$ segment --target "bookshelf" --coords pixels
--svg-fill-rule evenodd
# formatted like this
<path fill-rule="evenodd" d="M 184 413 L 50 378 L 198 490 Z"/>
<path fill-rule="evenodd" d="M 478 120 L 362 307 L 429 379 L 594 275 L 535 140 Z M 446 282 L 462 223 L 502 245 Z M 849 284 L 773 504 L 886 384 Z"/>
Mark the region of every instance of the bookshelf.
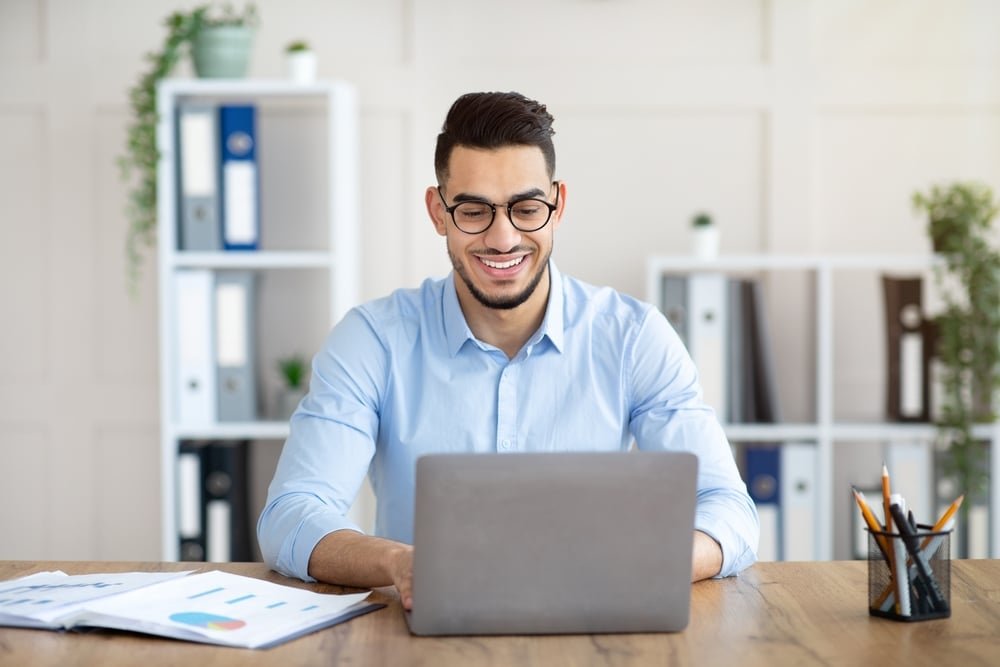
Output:
<path fill-rule="evenodd" d="M 184 440 L 213 440 L 282 441 L 288 436 L 288 422 L 269 415 L 269 391 L 277 390 L 276 359 L 294 352 L 308 357 L 318 348 L 329 329 L 358 299 L 359 273 L 359 120 L 357 96 L 352 84 L 333 80 L 302 84 L 279 80 L 171 80 L 159 84 L 157 143 L 160 154 L 157 177 L 158 237 L 158 264 L 162 559 L 178 560 L 178 451 Z M 178 248 L 177 106 L 190 102 L 204 104 L 253 104 L 257 113 L 257 161 L 259 172 L 259 249 L 248 251 L 186 251 Z M 178 417 L 177 394 L 179 360 L 176 320 L 187 315 L 174 307 L 179 273 L 190 269 L 250 271 L 255 277 L 254 307 L 257 312 L 251 355 L 254 367 L 258 418 L 250 421 L 187 423 Z"/>
<path fill-rule="evenodd" d="M 814 444 L 816 453 L 816 506 L 812 509 L 816 525 L 823 528 L 817 532 L 813 551 L 817 560 L 833 560 L 834 510 L 840 501 L 833 483 L 835 457 L 839 446 L 862 442 L 919 442 L 932 449 L 936 429 L 931 423 L 904 423 L 884 421 L 852 421 L 837 416 L 834 398 L 834 293 L 838 276 L 853 270 L 893 273 L 928 273 L 941 261 L 931 255 L 799 255 L 755 254 L 702 259 L 689 256 L 653 256 L 647 259 L 647 299 L 658 306 L 663 303 L 663 276 L 714 273 L 734 276 L 747 275 L 772 276 L 791 271 L 801 272 L 810 277 L 811 286 L 809 290 L 812 312 L 800 316 L 812 318 L 815 358 L 812 383 L 814 419 L 800 423 L 722 423 L 730 442 L 808 442 Z M 990 445 L 990 479 L 1000 479 L 1000 427 L 999 423 L 977 425 L 973 432 Z M 990 494 L 989 517 L 990 557 L 1000 557 L 1000 496 L 994 484 Z M 880 332 L 885 324 L 880 319 L 876 325 Z M 772 332 L 777 323 L 770 322 Z"/>

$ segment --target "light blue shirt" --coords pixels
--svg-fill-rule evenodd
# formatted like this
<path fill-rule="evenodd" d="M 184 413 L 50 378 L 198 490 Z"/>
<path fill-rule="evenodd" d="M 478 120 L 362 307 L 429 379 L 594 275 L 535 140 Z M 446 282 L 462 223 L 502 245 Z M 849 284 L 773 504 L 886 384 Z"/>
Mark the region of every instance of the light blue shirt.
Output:
<path fill-rule="evenodd" d="M 627 451 L 634 440 L 640 449 L 691 451 L 699 457 L 695 527 L 713 537 L 723 548 L 722 576 L 733 575 L 754 562 L 759 533 L 757 513 L 736 467 L 730 447 L 713 410 L 703 402 L 696 369 L 678 336 L 658 309 L 608 288 L 598 288 L 563 275 L 550 262 L 551 288 L 543 324 L 512 360 L 499 349 L 476 339 L 465 321 L 451 275 L 354 308 L 332 330 L 314 361 L 309 393 L 291 419 L 290 435 L 284 446 L 257 529 L 264 560 L 280 573 L 311 581 L 307 571 L 311 551 L 326 534 L 341 529 L 361 530 L 345 516 L 368 473 L 377 499 L 375 534 L 412 544 L 415 464 L 418 457 L 430 452 Z"/>

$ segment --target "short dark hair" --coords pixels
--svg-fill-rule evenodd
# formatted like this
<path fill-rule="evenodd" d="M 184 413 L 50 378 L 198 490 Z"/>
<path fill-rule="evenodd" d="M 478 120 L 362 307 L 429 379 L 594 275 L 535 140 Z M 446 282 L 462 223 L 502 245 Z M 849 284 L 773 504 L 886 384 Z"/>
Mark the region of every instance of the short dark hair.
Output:
<path fill-rule="evenodd" d="M 555 133 L 552 125 L 554 118 L 547 110 L 545 105 L 515 92 L 480 92 L 464 94 L 455 101 L 448 112 L 441 132 L 438 136 L 435 154 L 435 172 L 440 185 L 447 179 L 449 158 L 455 145 L 483 149 L 494 149 L 512 145 L 535 146 L 541 148 L 551 180 L 555 172 L 555 153 L 552 137 Z"/>

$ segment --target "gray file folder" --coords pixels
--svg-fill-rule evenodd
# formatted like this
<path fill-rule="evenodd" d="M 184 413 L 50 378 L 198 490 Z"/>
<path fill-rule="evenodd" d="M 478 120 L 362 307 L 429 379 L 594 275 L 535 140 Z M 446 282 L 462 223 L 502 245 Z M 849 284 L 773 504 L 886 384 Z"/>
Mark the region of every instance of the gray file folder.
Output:
<path fill-rule="evenodd" d="M 255 351 L 255 274 L 249 271 L 220 271 L 216 273 L 215 296 L 215 343 L 218 394 L 218 421 L 254 421 L 257 416 L 257 406 L 254 357 Z"/>
<path fill-rule="evenodd" d="M 220 205 L 219 198 L 219 129 L 218 110 L 212 105 L 182 105 L 177 110 L 177 161 L 179 233 L 179 250 L 214 251 L 221 249 Z"/>

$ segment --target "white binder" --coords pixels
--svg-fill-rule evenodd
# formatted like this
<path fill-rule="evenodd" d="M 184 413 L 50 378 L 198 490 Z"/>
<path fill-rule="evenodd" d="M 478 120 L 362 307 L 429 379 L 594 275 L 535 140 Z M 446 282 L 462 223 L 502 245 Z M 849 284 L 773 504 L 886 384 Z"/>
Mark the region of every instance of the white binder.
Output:
<path fill-rule="evenodd" d="M 179 248 L 183 250 L 212 251 L 221 249 L 219 195 L 219 163 L 218 150 L 219 144 L 218 111 L 213 105 L 183 105 L 178 108 L 178 138 Z"/>
<path fill-rule="evenodd" d="M 782 559 L 788 561 L 799 561 L 814 560 L 817 554 L 816 547 L 818 532 L 816 512 L 817 502 L 817 460 L 816 446 L 812 443 L 801 443 L 790 442 L 782 444 L 781 465 L 781 503 Z"/>
<path fill-rule="evenodd" d="M 181 424 L 208 424 L 216 421 L 216 377 L 213 347 L 213 276 L 211 271 L 206 269 L 186 269 L 176 271 L 174 286 L 176 291 L 173 317 L 176 334 L 178 363 L 174 385 L 175 389 L 176 421 Z"/>
<path fill-rule="evenodd" d="M 726 276 L 720 273 L 695 272 L 688 276 L 688 336 L 687 341 L 688 349 L 698 371 L 705 402 L 713 408 L 721 421 L 727 417 L 727 363 L 728 328 L 726 307 L 728 296 L 728 282 Z"/>
<path fill-rule="evenodd" d="M 890 476 L 891 492 L 900 494 L 906 499 L 908 508 L 913 512 L 916 520 L 923 523 L 933 523 L 936 518 L 934 514 L 933 473 L 933 457 L 930 443 L 915 440 L 891 442 L 885 446 L 884 459 Z"/>

